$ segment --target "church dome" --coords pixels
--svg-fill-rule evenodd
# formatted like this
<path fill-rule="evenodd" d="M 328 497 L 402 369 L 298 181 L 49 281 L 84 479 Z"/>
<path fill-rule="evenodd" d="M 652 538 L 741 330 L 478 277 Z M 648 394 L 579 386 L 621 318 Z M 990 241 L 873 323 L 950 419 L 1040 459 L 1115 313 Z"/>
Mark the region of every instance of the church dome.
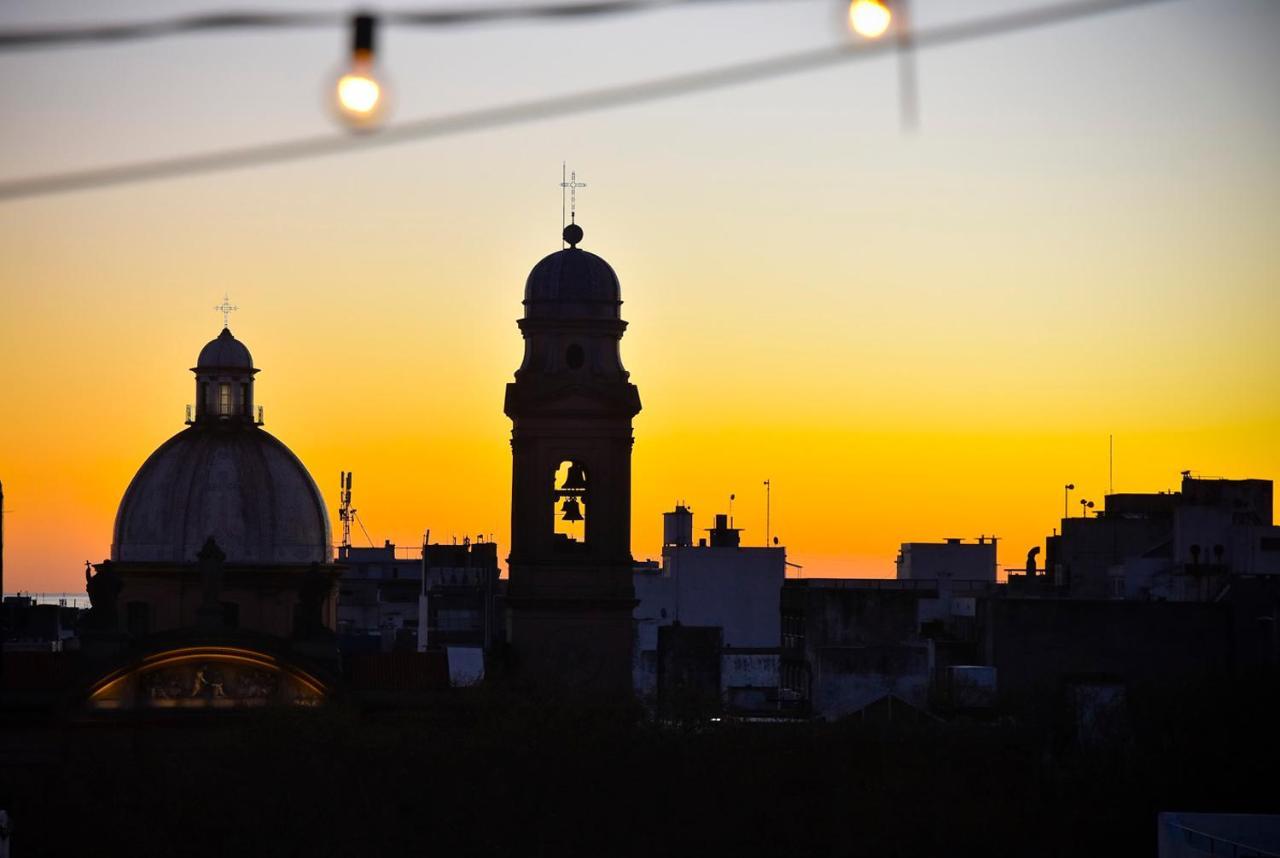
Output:
<path fill-rule="evenodd" d="M 234 368 L 253 369 L 253 363 L 251 355 L 247 347 L 233 336 L 229 329 L 224 327 L 219 336 L 204 346 L 199 355 L 196 368 Z"/>
<path fill-rule="evenodd" d="M 328 516 L 321 493 L 303 464 L 283 443 L 254 424 L 199 422 L 168 440 L 150 456 L 136 474 L 120 503 L 115 525 L 111 559 L 121 562 L 193 563 L 207 537 L 213 536 L 231 564 L 295 564 L 331 561 L 331 541 Z M 248 351 L 231 339 L 247 356 Z"/>
<path fill-rule="evenodd" d="M 619 279 L 612 268 L 603 258 L 572 246 L 544 257 L 532 270 L 527 280 L 524 301 L 526 318 L 618 318 L 620 314 L 621 294 Z M 581 239 L 582 230 L 571 224 L 565 231 L 566 240 L 575 245 Z"/>

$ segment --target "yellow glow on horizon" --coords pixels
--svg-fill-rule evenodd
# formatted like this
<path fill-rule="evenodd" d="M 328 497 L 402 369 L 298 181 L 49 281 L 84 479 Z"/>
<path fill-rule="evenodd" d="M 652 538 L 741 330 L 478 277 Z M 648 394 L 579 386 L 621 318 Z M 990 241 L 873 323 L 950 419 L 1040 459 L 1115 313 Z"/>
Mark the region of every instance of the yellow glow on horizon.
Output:
<path fill-rule="evenodd" d="M 772 529 L 806 577 L 891 576 L 899 543 L 997 534 L 1001 565 L 1015 566 L 1060 523 L 1063 485 L 1100 504 L 1107 486 L 1107 436 L 1114 433 L 1117 492 L 1176 490 L 1181 469 L 1239 478 L 1280 479 L 1280 287 L 1280 180 L 1274 144 L 1278 122 L 1258 70 L 1274 67 L 1269 43 L 1236 58 L 1221 47 L 1256 35 L 1261 6 L 1206 39 L 1187 37 L 1143 56 L 1151 69 L 1131 77 L 1129 32 L 1117 20 L 929 56 L 939 96 L 930 101 L 928 133 L 904 140 L 893 117 L 895 93 L 868 68 L 726 93 L 356 154 L 0 205 L 0 351 L 5 397 L 0 410 L 0 475 L 5 487 L 5 590 L 82 591 L 84 561 L 108 557 L 118 502 L 146 457 L 182 427 L 197 353 L 223 326 L 213 308 L 230 288 L 233 329 L 262 369 L 254 388 L 269 430 L 299 457 L 322 490 L 337 535 L 337 474 L 356 471 L 354 501 L 375 545 L 494 535 L 503 559 L 509 548 L 511 447 L 502 394 L 524 352 L 517 320 L 529 268 L 560 245 L 560 164 L 569 139 L 598 179 L 579 213 L 585 249 L 605 257 L 623 280 L 623 360 L 640 392 L 632 473 L 632 554 L 640 559 L 660 556 L 662 512 L 687 501 L 701 530 L 736 492 L 734 514 L 747 546 L 764 543 L 764 479 L 772 480 Z M 49 171 L 62 140 L 67 163 L 130 160 L 141 141 L 166 152 L 211 148 L 205 115 L 168 120 L 173 139 L 127 125 L 95 141 L 90 101 L 62 86 L 40 89 L 8 147 L 13 173 Z M 398 54 L 392 80 L 377 75 L 380 109 L 432 116 L 517 96 L 470 72 L 463 46 Z M 336 61 L 330 44 L 317 40 L 316 52 L 280 58 L 302 105 L 276 132 L 307 134 L 320 100 L 335 113 L 340 66 L 322 84 L 307 71 Z M 224 143 L 262 133 L 263 112 L 247 112 L 236 76 L 216 90 L 229 101 L 214 117 Z M 1114 31 L 1121 47 L 1067 75 L 1047 47 L 1072 57 Z M 570 90 L 559 65 L 520 83 L 531 92 Z M 867 109 L 831 110 L 852 83 L 866 83 Z M 1163 34 L 1211 13 L 1168 5 Z M 457 62 L 459 89 L 429 87 L 445 58 Z M 654 71 L 619 66 L 618 81 Z M 875 158 L 849 158 L 851 141 Z"/>
<path fill-rule="evenodd" d="M 892 13 L 882 0 L 853 0 L 849 9 L 849 23 L 854 32 L 865 38 L 871 39 L 880 38 L 888 29 L 892 20 Z"/>

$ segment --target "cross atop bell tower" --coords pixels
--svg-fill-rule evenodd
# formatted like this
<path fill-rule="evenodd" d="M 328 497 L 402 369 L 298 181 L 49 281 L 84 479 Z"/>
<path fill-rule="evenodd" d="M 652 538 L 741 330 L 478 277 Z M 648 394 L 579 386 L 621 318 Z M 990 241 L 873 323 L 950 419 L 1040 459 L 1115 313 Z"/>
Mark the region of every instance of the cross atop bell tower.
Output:
<path fill-rule="evenodd" d="M 231 312 L 238 310 L 238 306 L 230 305 L 229 300 L 229 293 L 224 293 L 224 300 L 221 305 L 214 307 L 215 311 L 222 312 L 224 323 L 224 329 L 229 329 L 229 316 Z"/>
<path fill-rule="evenodd" d="M 576 178 L 576 170 L 569 174 L 567 179 L 565 174 L 566 164 L 562 161 L 562 180 L 560 184 L 562 191 L 562 232 L 563 234 L 568 224 L 576 224 L 576 189 L 588 187 L 585 182 L 578 182 Z M 569 199 L 569 220 L 567 225 L 565 221 L 565 203 L 566 191 Z M 565 241 L 569 240 L 566 235 Z"/>
<path fill-rule="evenodd" d="M 632 420 L 641 408 L 639 395 L 620 359 L 620 342 L 627 325 L 620 317 L 621 297 L 617 275 L 605 260 L 578 247 L 584 231 L 572 221 L 563 232 L 571 246 L 546 257 L 535 266 L 526 283 L 523 318 L 518 323 L 525 342 L 524 360 L 506 390 L 505 411 L 512 421 L 513 473 L 509 605 L 511 641 L 516 670 L 541 684 L 574 686 L 611 695 L 627 695 L 630 690 L 631 611 L 635 605 L 630 544 Z"/>

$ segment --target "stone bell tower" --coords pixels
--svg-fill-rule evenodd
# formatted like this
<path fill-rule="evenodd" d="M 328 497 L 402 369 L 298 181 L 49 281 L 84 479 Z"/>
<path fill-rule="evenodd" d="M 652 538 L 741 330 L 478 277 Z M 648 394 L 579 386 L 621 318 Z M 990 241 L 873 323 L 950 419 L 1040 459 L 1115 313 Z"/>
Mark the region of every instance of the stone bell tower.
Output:
<path fill-rule="evenodd" d="M 620 317 L 619 279 L 606 261 L 578 247 L 584 232 L 574 223 L 563 232 L 569 247 L 546 257 L 534 267 L 526 283 L 523 318 L 518 323 L 525 342 L 524 360 L 506 389 L 505 412 L 512 420 L 513 477 L 510 576 L 507 603 L 514 671 L 537 684 L 621 697 L 630 693 L 633 592 L 630 526 L 632 419 L 641 409 L 638 392 L 622 364 L 619 345 L 627 324 Z"/>

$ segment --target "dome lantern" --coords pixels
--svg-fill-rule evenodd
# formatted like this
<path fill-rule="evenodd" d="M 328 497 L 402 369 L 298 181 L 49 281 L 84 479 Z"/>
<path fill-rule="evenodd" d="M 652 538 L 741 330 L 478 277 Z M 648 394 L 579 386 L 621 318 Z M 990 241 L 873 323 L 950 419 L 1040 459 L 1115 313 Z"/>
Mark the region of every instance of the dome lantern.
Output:
<path fill-rule="evenodd" d="M 196 395 L 195 422 L 238 420 L 253 421 L 253 377 L 257 372 L 248 348 L 233 336 L 228 327 L 224 327 L 219 336 L 204 346 L 192 371 L 196 376 Z"/>

